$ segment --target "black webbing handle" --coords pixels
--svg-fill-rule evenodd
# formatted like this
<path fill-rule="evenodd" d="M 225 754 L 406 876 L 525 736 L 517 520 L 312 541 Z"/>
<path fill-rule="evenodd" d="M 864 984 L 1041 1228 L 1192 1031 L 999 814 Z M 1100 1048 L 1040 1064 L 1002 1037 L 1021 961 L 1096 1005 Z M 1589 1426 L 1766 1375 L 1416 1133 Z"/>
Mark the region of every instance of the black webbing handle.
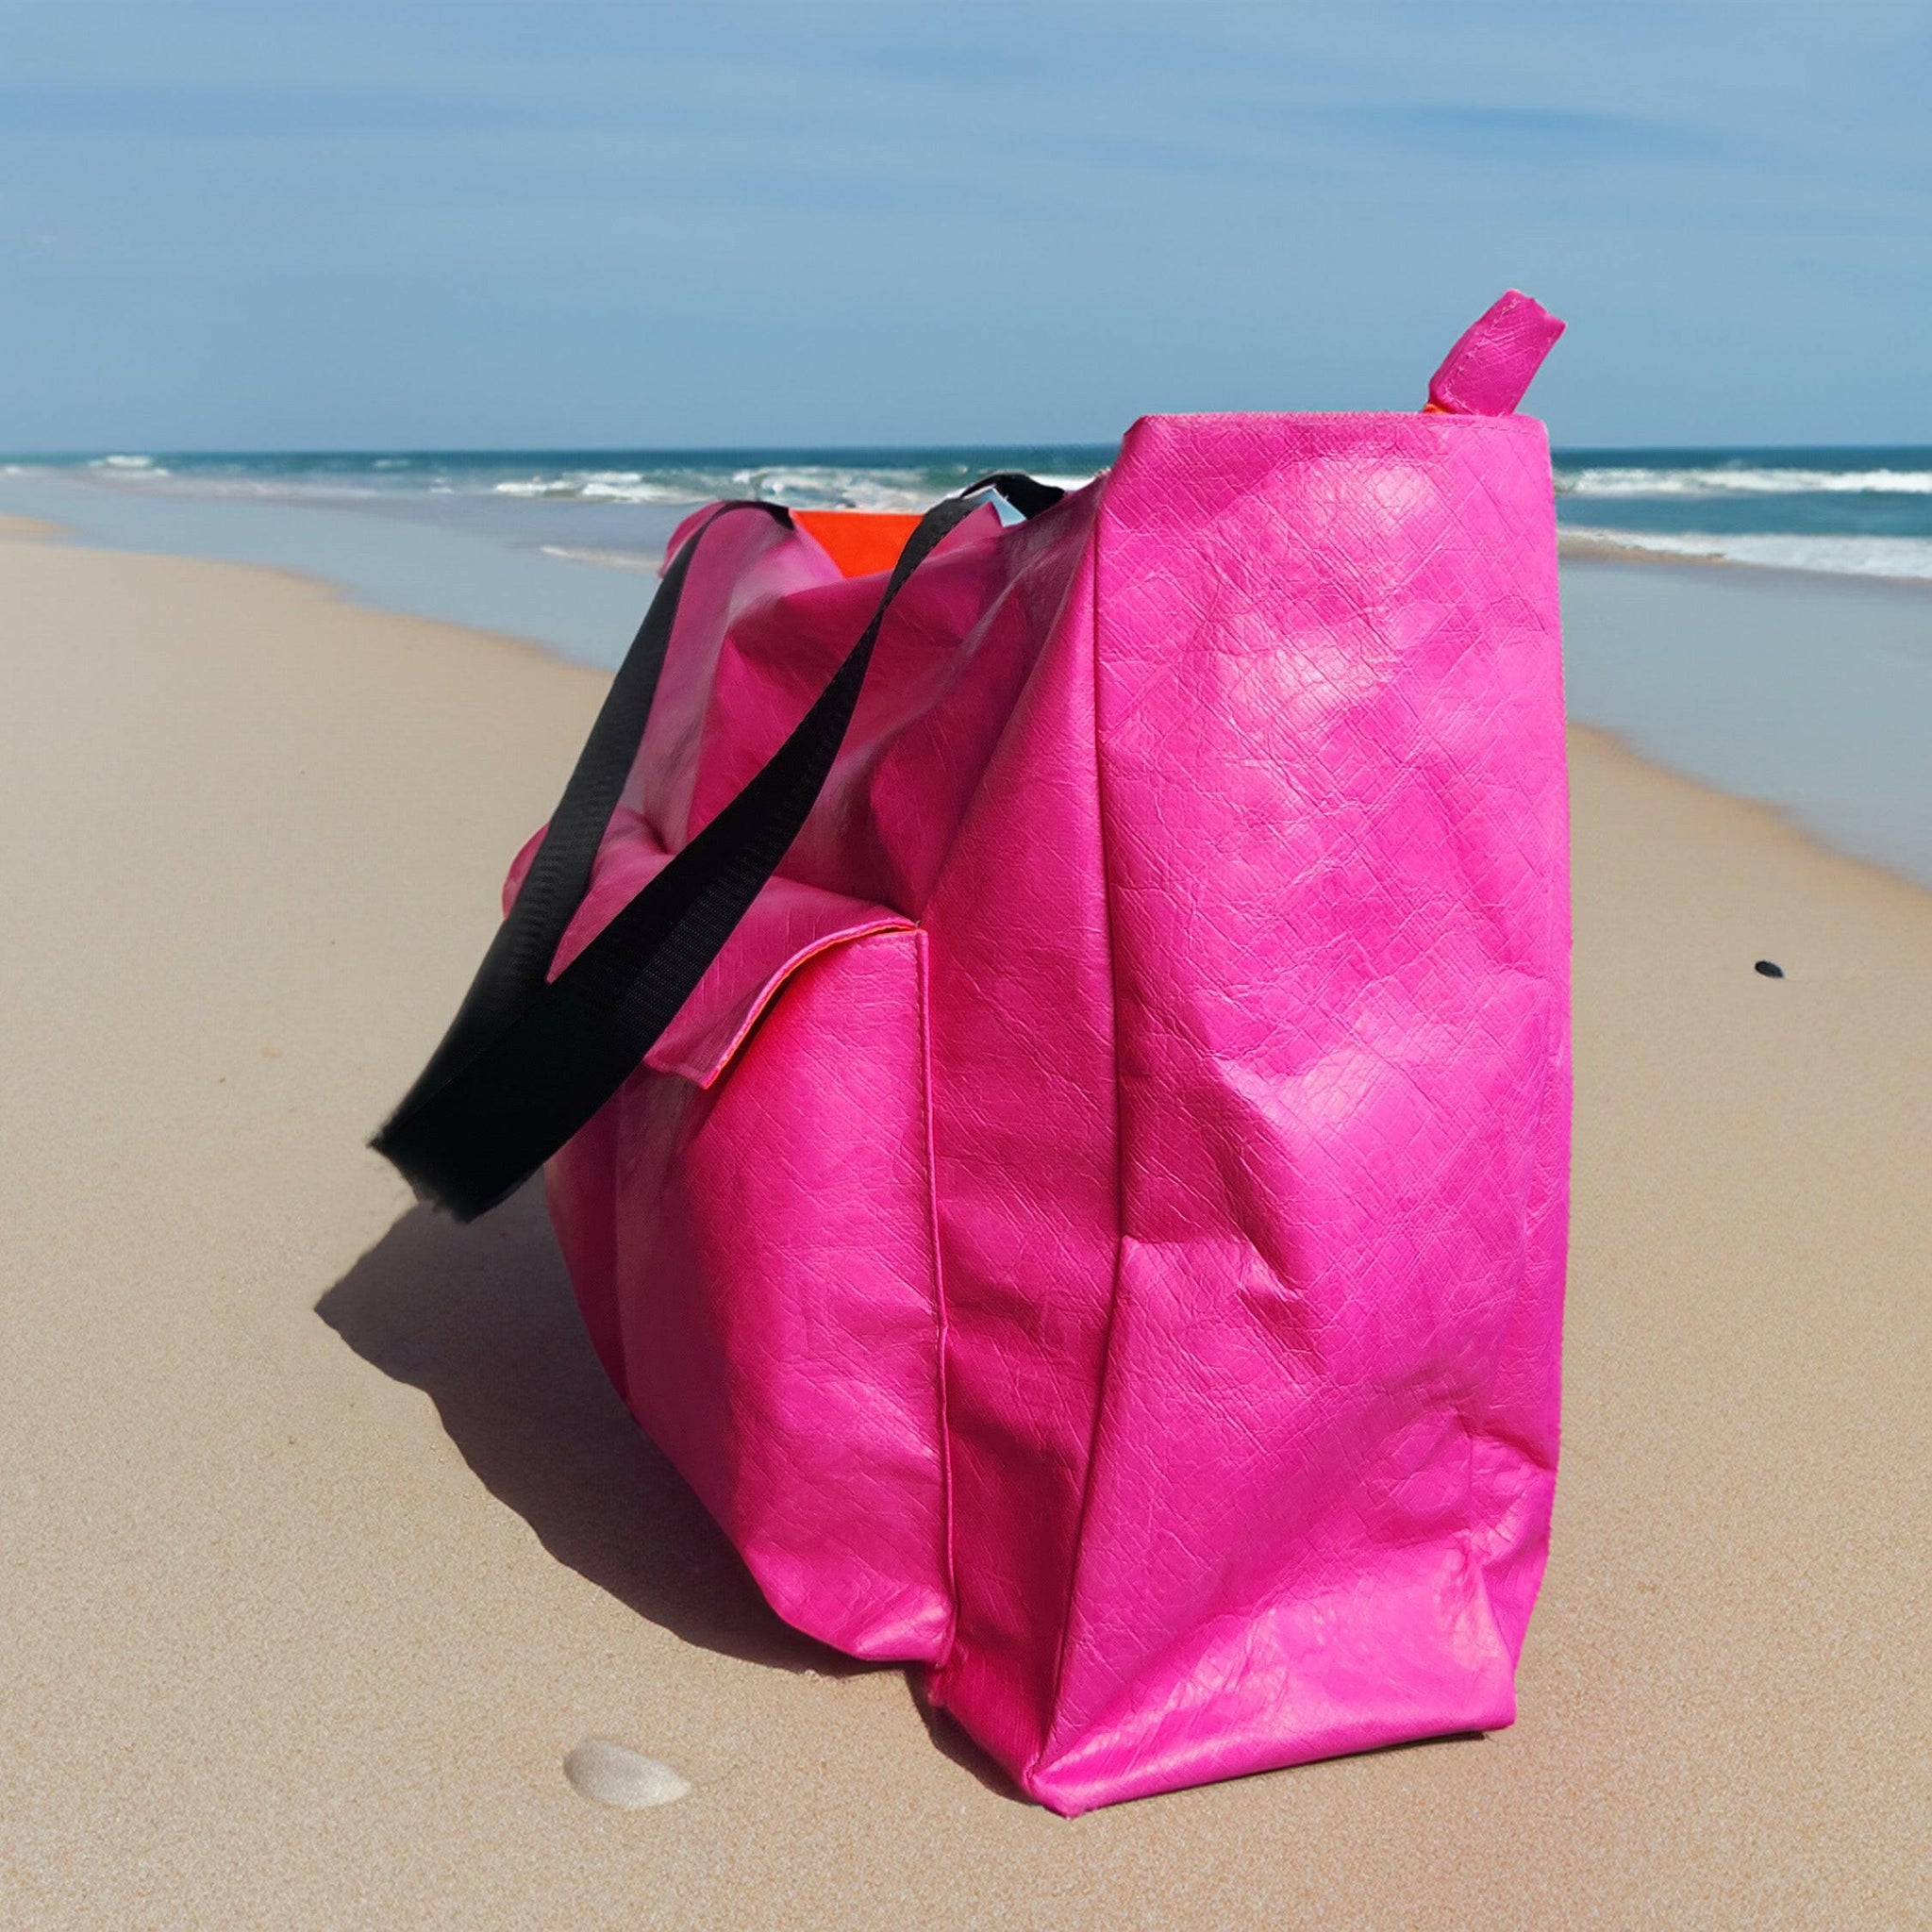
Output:
<path fill-rule="evenodd" d="M 797 727 L 747 785 L 645 886 L 553 981 L 546 977 L 558 943 L 586 890 L 596 852 L 627 780 L 655 696 L 684 583 L 699 541 L 720 515 L 753 508 L 790 522 L 780 507 L 749 503 L 722 504 L 674 558 L 608 696 L 528 874 L 442 1043 L 373 1143 L 424 1197 L 467 1222 L 503 1200 L 584 1124 L 634 1070 L 683 1005 L 795 840 L 825 783 L 849 725 L 887 609 L 916 568 L 971 510 L 977 491 L 995 486 L 1026 516 L 1059 499 L 1051 487 L 1003 475 L 933 508 L 912 532 L 865 629 Z M 1041 491 L 1028 506 L 1008 484 Z"/>

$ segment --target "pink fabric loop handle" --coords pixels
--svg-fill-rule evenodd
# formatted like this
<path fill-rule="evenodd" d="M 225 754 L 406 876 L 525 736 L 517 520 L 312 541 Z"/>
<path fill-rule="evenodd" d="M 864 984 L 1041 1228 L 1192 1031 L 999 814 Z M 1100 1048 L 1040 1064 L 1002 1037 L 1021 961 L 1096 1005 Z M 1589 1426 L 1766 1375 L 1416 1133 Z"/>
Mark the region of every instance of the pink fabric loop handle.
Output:
<path fill-rule="evenodd" d="M 1552 345 L 1563 332 L 1566 325 L 1523 292 L 1510 289 L 1461 335 L 1430 381 L 1427 408 L 1441 412 L 1504 416 L 1514 412 Z"/>

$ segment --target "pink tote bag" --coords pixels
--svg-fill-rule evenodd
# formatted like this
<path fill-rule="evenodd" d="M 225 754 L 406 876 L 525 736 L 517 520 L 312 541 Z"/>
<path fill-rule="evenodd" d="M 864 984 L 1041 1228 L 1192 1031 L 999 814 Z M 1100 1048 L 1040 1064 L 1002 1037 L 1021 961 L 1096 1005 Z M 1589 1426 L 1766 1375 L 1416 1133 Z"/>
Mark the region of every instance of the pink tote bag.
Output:
<path fill-rule="evenodd" d="M 941 505 L 908 531 L 753 503 L 708 506 L 673 539 L 660 589 L 552 823 L 516 859 L 500 934 L 449 1037 L 376 1142 L 426 1195 L 468 1218 L 539 1168 L 589 1332 L 614 1385 L 724 1528 L 780 1615 L 853 1656 L 923 1665 L 931 1695 L 1040 1802 L 1065 1813 L 1179 1786 L 1513 1720 L 1513 1673 L 1544 1563 L 1557 1452 L 1570 1100 L 1566 797 L 1553 487 L 1543 427 L 1513 410 L 1561 324 L 1512 291 L 1457 342 L 1418 413 L 1150 417 L 1132 426 L 1109 473 L 1070 494 L 1015 475 Z"/>

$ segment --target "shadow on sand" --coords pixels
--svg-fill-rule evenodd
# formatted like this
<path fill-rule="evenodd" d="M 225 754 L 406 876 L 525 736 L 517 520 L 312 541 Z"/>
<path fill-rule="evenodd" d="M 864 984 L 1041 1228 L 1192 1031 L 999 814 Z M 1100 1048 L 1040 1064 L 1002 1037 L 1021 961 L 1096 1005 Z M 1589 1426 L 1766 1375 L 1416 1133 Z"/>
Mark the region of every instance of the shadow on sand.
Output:
<path fill-rule="evenodd" d="M 544 1211 L 541 1187 L 533 1184 L 476 1224 L 460 1226 L 421 1206 L 411 1210 L 318 1302 L 317 1313 L 356 1353 L 391 1377 L 427 1392 L 451 1441 L 487 1490 L 526 1522 L 551 1555 L 647 1619 L 697 1645 L 776 1668 L 840 1675 L 866 1668 L 789 1627 L 770 1609 L 726 1539 L 677 1474 L 639 1429 L 606 1378 L 581 1325 Z"/>
<path fill-rule="evenodd" d="M 544 1209 L 541 1183 L 534 1183 L 479 1222 L 465 1228 L 421 1206 L 410 1210 L 316 1305 L 316 1312 L 357 1354 L 391 1377 L 425 1391 L 463 1459 L 492 1495 L 523 1518 L 551 1555 L 643 1617 L 691 1643 L 773 1668 L 841 1677 L 882 1667 L 856 1660 L 796 1631 L 773 1613 L 730 1543 L 675 1469 L 641 1431 L 606 1377 L 583 1329 Z M 990 1757 L 924 1697 L 917 1670 L 906 1672 L 916 1705 L 935 1747 L 997 1794 L 1027 1802 Z"/>
<path fill-rule="evenodd" d="M 479 1223 L 464 1228 L 421 1207 L 412 1209 L 317 1303 L 317 1313 L 359 1356 L 389 1375 L 428 1393 L 450 1438 L 485 1488 L 528 1524 L 549 1554 L 651 1622 L 699 1646 L 771 1667 L 837 1677 L 873 1669 L 795 1631 L 771 1610 L 729 1542 L 679 1475 L 638 1427 L 608 1381 L 583 1330 L 542 1205 L 541 1185 L 532 1184 Z M 907 1672 L 913 1696 L 934 1747 L 996 1794 L 1028 1804 L 1004 1772 L 923 1694 L 916 1671 Z M 1481 1737 L 1460 1733 L 1428 1745 Z"/>

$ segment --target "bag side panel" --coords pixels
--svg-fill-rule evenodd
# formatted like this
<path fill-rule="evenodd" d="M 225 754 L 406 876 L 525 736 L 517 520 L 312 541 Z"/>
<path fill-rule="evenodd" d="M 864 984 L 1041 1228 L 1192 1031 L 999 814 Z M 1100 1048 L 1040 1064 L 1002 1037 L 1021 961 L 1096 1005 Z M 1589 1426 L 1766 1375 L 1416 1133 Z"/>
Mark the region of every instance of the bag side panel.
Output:
<path fill-rule="evenodd" d="M 1416 416 L 1154 419 L 1136 426 L 1108 487 L 1098 541 L 1100 784 L 1118 989 L 1124 1241 L 1101 1416 L 1052 1732 L 1025 1784 L 1062 1810 L 1392 1741 L 1510 1722 L 1515 1656 L 1542 1562 L 1557 1448 L 1557 1353 L 1567 1176 L 1567 863 L 1559 638 L 1547 444 L 1538 423 Z"/>
<path fill-rule="evenodd" d="M 1091 496 L 1041 518 L 1034 567 L 1015 576 L 1008 616 L 1028 646 L 1025 676 L 926 912 L 932 944 L 935 1173 L 947 1334 L 946 1380 L 958 1620 L 956 1643 L 931 1682 L 932 1695 L 1016 1776 L 1041 1749 L 1049 1721 L 1088 1471 L 1117 1249 L 1118 1184 L 1111 984 L 1093 757 Z"/>
<path fill-rule="evenodd" d="M 616 1127 L 578 1136 L 552 1163 L 552 1194 L 572 1201 L 614 1194 L 608 1290 L 597 1227 L 580 1243 L 573 1222 L 558 1224 L 592 1332 L 607 1296 L 619 1330 L 620 1385 L 639 1420 L 727 1532 L 777 1613 L 809 1634 L 860 1657 L 925 1660 L 942 1654 L 951 1626 L 924 1065 L 921 935 L 902 929 L 856 939 L 798 966 L 714 1086 L 643 1069 L 615 1097 Z"/>
<path fill-rule="evenodd" d="M 876 974 L 890 940 L 854 938 L 794 973 L 715 1088 L 705 1093 L 697 1066 L 656 1049 L 646 1071 L 551 1164 L 550 1194 L 578 1297 L 614 1382 L 735 1540 L 781 1614 L 858 1655 L 933 1658 L 950 1641 L 942 1439 L 936 1418 L 912 1461 L 898 1461 L 901 1422 L 939 1407 L 934 1201 L 905 1187 L 899 1156 L 917 1124 L 922 1172 L 932 1174 L 924 1079 L 950 1042 L 962 1133 L 948 1143 L 968 1178 L 952 1226 L 972 1252 L 983 1203 L 1032 1184 L 1065 1191 L 1067 1168 L 1100 1159 L 1105 1285 L 1112 1253 L 1113 1169 L 1058 1117 L 1059 1091 L 1071 1086 L 1112 1132 L 1111 1047 L 1089 1063 L 1070 1045 L 1058 1074 L 1037 1050 L 1094 1022 L 1057 958 L 1059 924 L 1098 907 L 1097 866 L 1083 894 L 1054 887 L 1069 858 L 1018 791 L 1038 772 L 1055 788 L 1071 741 L 1088 824 L 1092 823 L 1091 654 L 1082 629 L 1068 661 L 1083 690 L 1070 714 L 1035 690 L 1091 529 L 1091 492 L 1034 524 L 1003 530 L 991 513 L 968 519 L 913 577 L 891 610 L 853 730 L 813 814 L 754 912 L 694 997 L 730 1006 L 784 950 L 777 899 L 829 892 L 864 910 L 919 917 L 947 872 L 963 815 L 991 791 L 992 843 L 958 872 L 926 950 L 958 1027 L 927 1045 L 914 999 L 888 1025 L 814 1000 L 824 974 Z M 580 923 L 586 933 L 610 915 L 665 848 L 657 827 L 700 823 L 803 711 L 874 608 L 877 587 L 840 580 L 817 544 L 759 516 L 723 520 L 694 561 L 642 755 L 604 846 Z M 820 1413 L 785 1378 L 842 1338 L 855 1392 L 874 1376 L 884 1423 L 853 1403 Z M 1024 1606 L 1037 1653 L 1051 1657 L 1071 1574 L 1071 1529 L 1058 1541 L 1050 1603 Z M 1077 1442 L 1057 1447 L 1076 1510 L 1091 1426 L 1096 1345 L 1078 1369 Z M 1002 973 L 1029 987 L 1044 956 L 1049 989 L 1032 1034 L 1008 1034 L 999 1005 Z M 1011 1079 L 1010 1059 L 1028 1058 L 1024 1158 L 1002 1170 L 1020 1122 L 974 1096 Z M 926 1357 L 886 1338 L 908 1283 L 923 1283 Z M 1039 1746 L 1048 1708 L 1045 1688 L 1026 1707 L 1015 1765 Z M 1032 1327 L 1007 1257 L 1002 1319 Z M 1000 1381 L 999 1351 L 969 1332 L 964 1356 Z M 1001 910 L 1016 870 L 1041 885 Z M 1030 919 L 1024 961 L 1005 960 L 1008 938 Z M 1030 1528 L 1030 1465 L 1015 1506 Z M 989 1574 L 1008 1558 L 982 1535 Z M 1067 1408 L 1066 1390 L 1047 1380 L 1047 1406 Z M 747 947 L 758 955 L 743 973 L 724 970 Z M 984 1479 L 1004 1480 L 996 1446 Z"/>

